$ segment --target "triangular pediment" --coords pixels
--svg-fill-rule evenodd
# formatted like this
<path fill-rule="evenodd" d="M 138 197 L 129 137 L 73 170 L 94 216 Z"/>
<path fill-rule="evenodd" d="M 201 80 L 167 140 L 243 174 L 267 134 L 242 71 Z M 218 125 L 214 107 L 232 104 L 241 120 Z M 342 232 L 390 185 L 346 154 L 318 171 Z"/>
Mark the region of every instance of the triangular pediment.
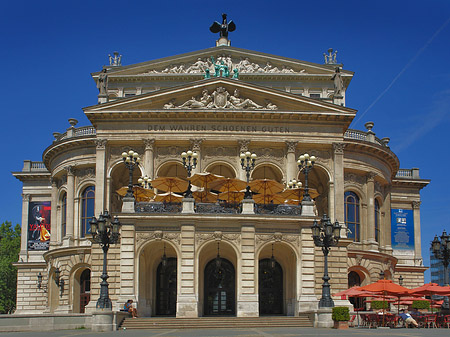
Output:
<path fill-rule="evenodd" d="M 219 112 L 237 114 L 292 115 L 296 115 L 300 118 L 333 120 L 345 120 L 344 124 L 349 124 L 355 115 L 356 110 L 318 100 L 249 83 L 234 79 L 220 78 L 212 78 L 189 83 L 189 84 L 122 99 L 85 108 L 85 113 L 94 125 L 98 120 L 108 118 L 132 118 L 137 116 L 144 119 L 148 115 L 165 113 L 170 114 L 196 114 L 200 113 L 207 118 Z"/>
<path fill-rule="evenodd" d="M 273 76 L 277 75 L 284 76 L 309 76 L 313 75 L 318 76 L 333 76 L 335 65 L 313 63 L 280 56 L 273 55 L 244 49 L 226 46 L 220 46 L 201 50 L 126 66 L 114 67 L 109 67 L 108 72 L 110 78 L 119 79 L 125 77 L 143 76 L 147 77 L 158 76 L 177 76 L 182 75 L 196 77 L 204 75 L 206 68 L 214 70 L 213 61 L 219 63 L 223 62 L 227 65 L 231 73 L 236 68 L 241 76 Z M 342 75 L 345 81 L 349 82 L 354 72 L 342 70 Z M 93 73 L 94 79 L 99 73 Z"/>

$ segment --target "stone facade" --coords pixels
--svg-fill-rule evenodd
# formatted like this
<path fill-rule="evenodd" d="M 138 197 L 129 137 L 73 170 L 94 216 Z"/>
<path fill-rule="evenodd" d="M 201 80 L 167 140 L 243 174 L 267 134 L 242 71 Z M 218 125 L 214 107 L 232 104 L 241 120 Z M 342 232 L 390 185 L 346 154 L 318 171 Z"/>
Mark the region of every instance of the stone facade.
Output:
<path fill-rule="evenodd" d="M 109 85 L 99 97 L 99 104 L 83 109 L 93 126 L 77 127 L 74 118 L 65 133 L 54 133 L 55 141 L 43 152 L 43 163 L 25 161 L 23 170 L 13 174 L 23 182 L 22 245 L 18 265 L 17 313 L 67 313 L 92 312 L 99 295 L 103 256 L 100 247 L 89 240 L 89 233 L 83 233 L 87 216 L 98 215 L 106 209 L 119 217 L 122 224 L 120 243 L 111 246 L 108 253 L 109 294 L 116 310 L 129 298 L 135 301 L 142 317 L 168 313 L 180 317 L 194 317 L 220 313 L 244 317 L 261 315 L 272 306 L 266 297 L 274 295 L 263 281 L 266 262 L 274 258 L 278 267 L 279 310 L 267 313 L 290 315 L 316 309 L 321 292 L 324 258 L 321 250 L 315 247 L 311 235 L 312 221 L 325 214 L 345 225 L 346 191 L 358 196 L 358 235 L 344 228 L 338 248 L 332 248 L 329 259 L 332 293 L 347 289 L 349 273 L 356 273 L 362 286 L 377 280 L 381 271 L 394 280 L 403 275 L 405 286 L 412 287 L 423 283 L 423 267 L 420 246 L 420 190 L 430 182 L 420 178 L 417 169 L 400 169 L 399 160 L 389 147 L 387 138 L 379 139 L 372 130 L 374 123 L 367 123 L 367 131 L 347 129 L 357 112 L 345 106 L 345 90 L 341 91 L 337 102 L 333 95 L 334 65 L 322 65 L 224 46 L 219 47 L 128 66 L 105 67 Z M 203 205 L 185 198 L 182 206 L 154 208 L 151 203 L 124 204 L 116 191 L 128 183 L 128 172 L 122 161 L 121 152 L 131 150 L 138 152 L 142 159 L 133 176 L 133 183 L 146 174 L 152 179 L 167 176 L 187 177 L 181 161 L 181 152 L 193 148 L 199 155 L 198 165 L 191 173 L 206 172 L 245 180 L 245 173 L 240 166 L 239 152 L 252 151 L 259 156 L 250 179 L 272 179 L 286 185 L 291 179 L 304 180 L 297 167 L 297 157 L 306 152 L 318 158 L 309 178 L 309 185 L 318 192 L 311 215 L 283 205 L 269 209 L 245 200 L 241 207 L 230 212 L 223 208 Z M 48 251 L 29 250 L 27 234 L 30 202 L 51 202 L 51 238 Z M 391 209 L 413 210 L 415 249 L 407 255 L 393 251 L 391 239 Z M 239 78 L 219 77 L 203 78 L 210 57 L 221 58 L 240 69 Z M 224 292 L 212 289 L 209 268 L 219 253 L 227 272 L 228 288 Z M 163 254 L 173 263 L 171 277 L 166 275 L 161 263 Z M 341 69 L 342 82 L 345 88 L 350 84 L 353 72 Z M 95 198 L 95 211 L 90 213 L 85 209 L 88 198 Z M 56 280 L 56 269 L 65 282 L 62 287 Z M 95 187 L 90 197 L 85 196 L 90 187 Z M 41 287 L 37 288 L 39 272 L 42 276 Z M 90 283 L 85 279 L 86 271 L 90 272 Z M 97 82 L 101 73 L 92 75 Z M 86 295 L 91 301 L 85 306 Z"/>

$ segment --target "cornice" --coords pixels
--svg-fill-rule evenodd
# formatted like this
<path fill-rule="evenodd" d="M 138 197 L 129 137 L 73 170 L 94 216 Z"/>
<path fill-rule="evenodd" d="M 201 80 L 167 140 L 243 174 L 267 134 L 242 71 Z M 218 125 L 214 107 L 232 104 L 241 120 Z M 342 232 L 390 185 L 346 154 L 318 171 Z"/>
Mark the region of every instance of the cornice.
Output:
<path fill-rule="evenodd" d="M 369 142 L 361 140 L 350 140 L 346 137 L 344 140 L 345 145 L 345 149 L 344 153 L 348 151 L 356 152 L 358 153 L 365 152 L 377 157 L 380 160 L 387 163 L 390 167 L 391 175 L 391 181 L 395 176 L 400 167 L 399 159 L 388 147 L 384 147 L 376 143 Z"/>
<path fill-rule="evenodd" d="M 86 136 L 73 138 L 69 138 L 61 140 L 62 141 L 55 142 L 46 148 L 43 153 L 43 161 L 46 167 L 50 167 L 50 163 L 52 159 L 59 153 L 66 150 L 70 149 L 74 149 L 82 147 L 92 146 L 95 150 L 96 144 L 95 145 L 96 135 L 88 135 Z"/>
<path fill-rule="evenodd" d="M 67 256 L 82 254 L 86 254 L 86 253 L 91 251 L 91 246 L 77 246 L 75 247 L 64 247 L 53 249 L 48 251 L 43 254 L 43 257 L 47 263 L 51 258 L 56 258 L 60 257 Z"/>

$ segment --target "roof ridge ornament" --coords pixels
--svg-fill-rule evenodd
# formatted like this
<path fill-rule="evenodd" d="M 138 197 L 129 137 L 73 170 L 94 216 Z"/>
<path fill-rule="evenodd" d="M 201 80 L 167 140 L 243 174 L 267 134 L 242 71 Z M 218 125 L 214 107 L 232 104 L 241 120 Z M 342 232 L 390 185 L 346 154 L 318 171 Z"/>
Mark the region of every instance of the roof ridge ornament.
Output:
<path fill-rule="evenodd" d="M 219 33 L 220 31 L 220 35 L 219 40 L 216 41 L 216 46 L 230 46 L 231 44 L 229 40 L 228 39 L 228 32 L 233 32 L 236 28 L 235 24 L 231 19 L 228 23 L 227 20 L 227 14 L 223 13 L 222 16 L 222 23 L 220 23 L 216 21 L 210 26 L 210 31 L 213 33 Z"/>
<path fill-rule="evenodd" d="M 119 55 L 119 52 L 116 51 L 112 54 L 115 56 L 111 56 L 111 54 L 108 55 L 109 59 L 109 65 L 112 66 L 120 66 L 122 65 L 121 61 L 122 59 L 122 55 Z"/>
<path fill-rule="evenodd" d="M 328 55 L 325 53 L 323 53 L 325 61 L 325 64 L 337 65 L 338 64 L 337 59 L 337 50 L 335 51 L 334 52 L 332 48 L 329 48 L 328 51 Z"/>

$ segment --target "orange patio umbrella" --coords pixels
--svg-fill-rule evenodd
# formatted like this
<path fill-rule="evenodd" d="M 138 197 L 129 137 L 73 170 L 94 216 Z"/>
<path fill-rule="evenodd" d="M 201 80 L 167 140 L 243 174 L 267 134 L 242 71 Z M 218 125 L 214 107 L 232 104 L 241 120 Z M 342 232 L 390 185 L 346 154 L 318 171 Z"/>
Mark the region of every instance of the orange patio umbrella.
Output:
<path fill-rule="evenodd" d="M 409 294 L 414 295 L 427 296 L 431 296 L 434 294 L 444 296 L 449 296 L 450 294 L 450 286 L 439 286 L 438 284 L 434 283 L 427 283 L 420 287 L 409 290 Z"/>
<path fill-rule="evenodd" d="M 208 188 L 209 183 L 216 180 L 224 178 L 224 177 L 207 172 L 203 172 L 205 173 L 195 173 L 190 179 L 192 185 L 203 188 Z"/>
<path fill-rule="evenodd" d="M 155 201 L 160 202 L 175 203 L 179 203 L 182 201 L 183 197 L 184 196 L 171 192 L 166 192 L 168 193 L 158 194 L 156 195 L 154 199 Z"/>
<path fill-rule="evenodd" d="M 150 200 L 155 194 L 153 190 L 152 189 L 148 189 L 138 186 L 133 186 L 133 194 L 137 202 L 146 201 L 150 201 Z M 125 196 L 128 190 L 128 186 L 124 186 L 117 190 L 116 189 L 116 193 L 118 193 L 121 197 Z"/>
<path fill-rule="evenodd" d="M 304 188 L 303 187 L 301 188 L 290 188 L 286 189 L 280 193 L 281 195 L 287 199 L 302 200 L 304 192 Z M 319 194 L 316 189 L 312 188 L 308 188 L 308 192 L 310 196 L 313 199 L 320 195 Z"/>
<path fill-rule="evenodd" d="M 228 192 L 232 191 L 237 192 L 242 190 L 246 188 L 247 184 L 245 181 L 239 179 L 233 178 L 221 178 L 214 181 L 209 184 L 209 189 L 214 190 L 221 192 Z"/>
<path fill-rule="evenodd" d="M 229 203 L 233 204 L 237 204 L 241 202 L 243 200 L 245 193 L 246 192 L 236 191 L 226 191 L 228 192 L 223 192 L 218 195 L 218 199 L 223 200 L 224 200 Z"/>
<path fill-rule="evenodd" d="M 151 185 L 155 188 L 161 191 L 168 192 L 182 193 L 186 191 L 188 187 L 188 181 L 186 181 L 176 177 L 160 177 L 151 181 Z"/>
<path fill-rule="evenodd" d="M 338 296 L 343 297 L 341 296 L 352 297 L 366 297 L 371 296 L 374 294 L 372 292 L 359 290 L 362 287 L 358 286 L 354 286 L 348 289 L 334 294 L 334 296 Z"/>
<path fill-rule="evenodd" d="M 256 204 L 269 204 L 271 203 L 276 204 L 281 204 L 285 203 L 285 198 L 278 194 L 255 194 L 254 196 L 253 194 L 253 198 Z"/>
<path fill-rule="evenodd" d="M 199 190 L 193 192 L 193 196 L 196 201 L 199 202 L 212 203 L 216 202 L 218 198 L 218 194 L 208 191 L 199 189 Z"/>
<path fill-rule="evenodd" d="M 249 184 L 251 191 L 265 195 L 273 195 L 280 192 L 284 190 L 284 185 L 274 180 L 268 179 L 258 179 L 250 182 Z"/>

